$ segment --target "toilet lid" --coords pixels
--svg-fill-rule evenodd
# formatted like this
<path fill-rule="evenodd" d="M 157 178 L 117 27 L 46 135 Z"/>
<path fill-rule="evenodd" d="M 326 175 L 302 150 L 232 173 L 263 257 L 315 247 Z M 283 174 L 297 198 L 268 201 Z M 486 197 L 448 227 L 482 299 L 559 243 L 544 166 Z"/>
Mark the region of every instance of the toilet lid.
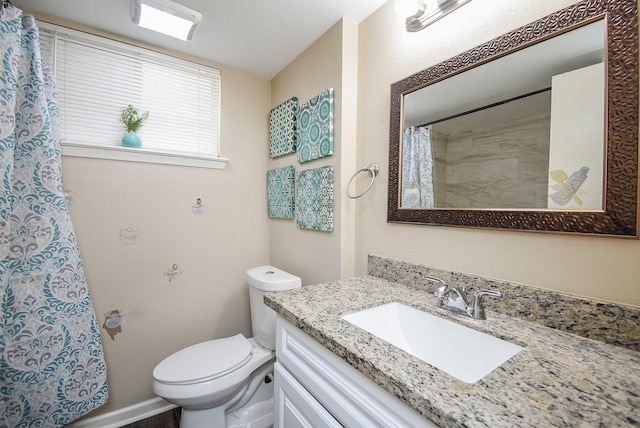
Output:
<path fill-rule="evenodd" d="M 217 378 L 229 373 L 244 365 L 250 358 L 253 347 L 241 333 L 235 336 L 203 342 L 183 349 L 167 357 L 156 366 L 153 372 L 154 378 L 158 381 L 171 384 L 182 383 L 194 383 Z"/>

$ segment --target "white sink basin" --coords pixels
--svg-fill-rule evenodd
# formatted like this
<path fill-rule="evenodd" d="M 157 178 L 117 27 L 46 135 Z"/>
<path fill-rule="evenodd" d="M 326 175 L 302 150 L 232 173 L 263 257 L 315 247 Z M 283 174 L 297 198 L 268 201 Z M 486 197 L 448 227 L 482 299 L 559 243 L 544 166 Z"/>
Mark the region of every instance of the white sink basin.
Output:
<path fill-rule="evenodd" d="M 439 369 L 467 383 L 475 383 L 522 350 L 520 346 L 402 304 L 394 302 L 350 314 L 343 315 L 342 318 Z"/>

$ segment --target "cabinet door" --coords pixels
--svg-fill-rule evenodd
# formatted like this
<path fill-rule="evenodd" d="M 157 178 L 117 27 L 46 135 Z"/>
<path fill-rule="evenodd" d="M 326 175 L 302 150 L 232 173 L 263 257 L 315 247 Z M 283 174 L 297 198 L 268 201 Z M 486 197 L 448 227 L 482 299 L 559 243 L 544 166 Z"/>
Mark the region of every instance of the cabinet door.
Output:
<path fill-rule="evenodd" d="M 277 343 L 276 356 L 279 363 L 314 399 L 340 423 L 344 426 L 351 428 L 383 427 L 388 428 L 437 428 L 437 426 L 368 378 L 362 373 L 331 352 L 295 326 L 279 316 L 277 320 Z"/>
<path fill-rule="evenodd" d="M 275 375 L 274 387 L 275 393 L 275 401 L 274 428 L 317 428 L 342 427 L 334 417 L 300 384 L 280 363 L 276 362 L 274 371 Z"/>

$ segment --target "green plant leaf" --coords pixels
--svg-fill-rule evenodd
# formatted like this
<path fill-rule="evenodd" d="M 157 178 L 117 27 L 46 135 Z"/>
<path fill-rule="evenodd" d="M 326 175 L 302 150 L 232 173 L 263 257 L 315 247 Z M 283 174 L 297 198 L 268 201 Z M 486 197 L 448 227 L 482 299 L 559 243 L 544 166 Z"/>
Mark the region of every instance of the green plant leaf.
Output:
<path fill-rule="evenodd" d="M 128 132 L 135 132 L 142 127 L 143 123 L 149 116 L 149 111 L 140 114 L 138 110 L 131 104 L 130 104 L 122 110 L 121 115 L 121 120 Z"/>

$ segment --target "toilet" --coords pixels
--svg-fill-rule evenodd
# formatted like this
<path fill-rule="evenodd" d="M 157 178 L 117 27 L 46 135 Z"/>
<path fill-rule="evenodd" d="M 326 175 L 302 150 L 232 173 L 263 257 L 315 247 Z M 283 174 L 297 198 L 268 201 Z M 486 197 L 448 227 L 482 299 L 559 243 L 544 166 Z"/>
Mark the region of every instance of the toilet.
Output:
<path fill-rule="evenodd" d="M 249 269 L 246 273 L 249 290 L 253 336 L 247 339 L 242 334 L 195 344 L 170 355 L 158 364 L 153 371 L 153 390 L 158 396 L 182 408 L 180 428 L 226 427 L 231 428 L 270 428 L 273 424 L 273 366 L 275 359 L 275 312 L 264 304 L 263 297 L 266 292 L 289 290 L 302 286 L 300 278 L 269 265 Z"/>

